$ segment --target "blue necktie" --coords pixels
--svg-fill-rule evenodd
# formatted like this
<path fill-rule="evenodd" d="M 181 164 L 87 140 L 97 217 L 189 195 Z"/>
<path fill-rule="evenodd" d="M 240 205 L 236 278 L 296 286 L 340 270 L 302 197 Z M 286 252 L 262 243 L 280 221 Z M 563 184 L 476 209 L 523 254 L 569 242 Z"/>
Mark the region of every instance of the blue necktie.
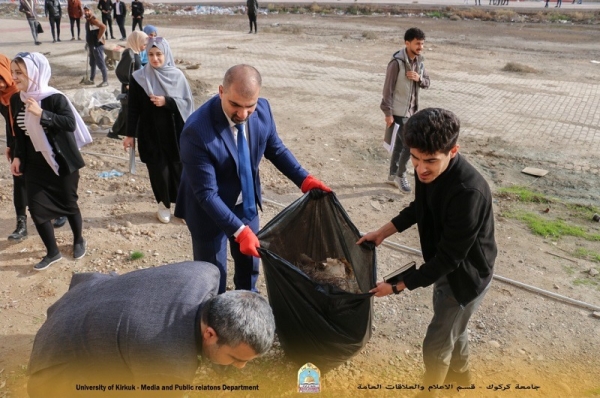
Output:
<path fill-rule="evenodd" d="M 249 149 L 244 133 L 245 124 L 238 124 L 234 126 L 237 128 L 237 145 L 239 161 L 239 174 L 242 188 L 243 212 L 244 217 L 248 220 L 252 220 L 256 215 L 256 208 L 255 195 Z"/>

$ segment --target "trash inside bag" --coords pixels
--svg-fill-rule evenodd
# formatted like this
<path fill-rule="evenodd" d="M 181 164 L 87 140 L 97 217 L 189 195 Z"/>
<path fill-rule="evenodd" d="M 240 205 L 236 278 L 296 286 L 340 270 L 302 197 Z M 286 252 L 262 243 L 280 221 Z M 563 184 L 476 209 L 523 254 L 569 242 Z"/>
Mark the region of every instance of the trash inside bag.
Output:
<path fill-rule="evenodd" d="M 361 235 L 333 193 L 323 195 L 306 194 L 286 208 L 261 229 L 257 235 L 261 244 L 260 252 L 263 266 L 269 300 L 274 312 L 277 333 L 282 347 L 288 357 L 301 364 L 310 362 L 325 370 L 338 366 L 359 352 L 371 337 L 372 296 L 368 291 L 376 285 L 376 258 L 374 244 L 355 245 Z"/>

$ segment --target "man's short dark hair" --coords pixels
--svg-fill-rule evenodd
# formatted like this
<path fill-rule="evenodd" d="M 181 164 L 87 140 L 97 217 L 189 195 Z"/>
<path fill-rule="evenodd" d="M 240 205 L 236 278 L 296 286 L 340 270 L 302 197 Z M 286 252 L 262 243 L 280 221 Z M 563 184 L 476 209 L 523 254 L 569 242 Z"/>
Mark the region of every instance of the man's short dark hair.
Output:
<path fill-rule="evenodd" d="M 253 349 L 256 354 L 261 355 L 268 351 L 273 343 L 275 327 L 274 318 L 270 305 L 265 298 L 256 293 L 242 290 L 227 291 L 213 298 L 205 304 L 202 310 L 202 321 L 205 325 L 214 329 L 218 338 L 217 344 L 220 346 L 224 345 L 235 347 L 241 343 L 245 343 Z"/>
<path fill-rule="evenodd" d="M 458 118 L 453 112 L 439 108 L 427 108 L 418 112 L 409 118 L 404 127 L 403 133 L 404 143 L 406 147 L 415 149 L 428 154 L 433 154 L 440 151 L 446 154 L 456 145 L 459 136 L 460 122 Z"/>
<path fill-rule="evenodd" d="M 414 27 L 409 29 L 405 32 L 404 39 L 404 41 L 409 41 L 409 42 L 415 39 L 420 40 L 425 40 L 425 34 L 421 29 Z"/>

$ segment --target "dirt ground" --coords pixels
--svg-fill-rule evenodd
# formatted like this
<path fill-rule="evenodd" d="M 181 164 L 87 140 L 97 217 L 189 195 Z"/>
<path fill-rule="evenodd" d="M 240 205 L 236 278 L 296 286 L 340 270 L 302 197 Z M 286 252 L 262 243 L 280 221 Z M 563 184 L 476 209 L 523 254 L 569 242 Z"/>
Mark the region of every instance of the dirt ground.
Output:
<path fill-rule="evenodd" d="M 413 16 L 408 18 L 294 15 L 259 16 L 259 35 L 241 35 L 247 28 L 246 16 L 151 16 L 146 19 L 173 41 L 175 57 L 201 65 L 200 69 L 186 71 L 196 89 L 197 106 L 216 91 L 226 65 L 242 62 L 260 65 L 264 81 L 263 96 L 270 99 L 281 136 L 303 166 L 330 185 L 359 229 L 365 233 L 381 226 L 412 200 L 385 183 L 389 156 L 381 146 L 384 119 L 378 108 L 385 67 L 391 54 L 401 46 L 399 38 L 408 26 L 420 26 L 427 34 L 427 65 L 432 81 L 431 92 L 422 92 L 421 107 L 438 106 L 434 87 L 457 83 L 445 75 L 448 70 L 461 70 L 469 74 L 504 74 L 499 70 L 509 60 L 528 65 L 539 71 L 528 78 L 600 84 L 599 68 L 588 59 L 598 59 L 598 26 L 506 24 L 494 22 L 438 20 Z M 101 171 L 127 169 L 121 143 L 95 131 L 93 144 L 83 149 L 87 167 L 81 170 L 79 194 L 89 252 L 79 262 L 71 259 L 71 234 L 67 225 L 56 232 L 64 259 L 46 271 L 36 273 L 31 267 L 45 254 L 42 243 L 29 220 L 29 239 L 19 243 L 0 240 L 0 397 L 25 397 L 26 369 L 34 335 L 44 321 L 46 309 L 66 291 L 73 272 L 124 272 L 192 258 L 189 234 L 184 224 L 175 218 L 168 226 L 159 223 L 145 167 L 139 164 L 137 174 L 108 179 L 97 176 Z M 600 395 L 600 322 L 591 309 L 551 299 L 496 280 L 470 325 L 471 358 L 476 390 L 446 391 L 448 396 L 493 397 L 577 397 Z M 421 343 L 432 312 L 430 287 L 374 300 L 373 335 L 366 348 L 346 364 L 322 376 L 324 396 L 411 396 L 411 391 L 364 391 L 359 387 L 419 383 L 422 370 Z M 495 198 L 496 230 L 499 249 L 496 274 L 600 307 L 599 279 L 588 271 L 600 268 L 597 262 L 572 256 L 578 247 L 598 252 L 597 243 L 566 237 L 557 240 L 535 236 L 521 223 L 502 215 L 519 205 L 508 197 L 500 195 Z M 552 169 L 552 174 L 535 182 L 533 188 L 570 203 L 596 204 L 600 198 L 597 154 L 563 147 L 549 154 L 541 141 L 517 143 L 473 132 L 466 120 L 460 150 L 484 175 L 495 192 L 505 186 L 533 184 L 519 170 L 531 163 Z M 195 384 L 260 384 L 260 393 L 242 393 L 246 396 L 285 396 L 295 394 L 297 365 L 288 361 L 277 344 L 265 357 L 225 374 L 217 373 L 209 366 L 200 366 Z M 83 65 L 61 59 L 82 51 L 69 41 L 49 55 L 53 70 L 52 85 L 70 94 L 78 89 Z M 260 171 L 266 198 L 285 205 L 300 196 L 299 190 L 264 161 Z M 14 228 L 12 185 L 6 161 L 0 167 L 0 236 L 7 236 Z M 383 275 L 418 256 L 384 247 L 378 250 L 378 276 Z M 413 248 L 420 247 L 415 227 L 389 240 Z M 268 202 L 260 219 L 263 225 L 282 209 Z M 318 77 L 327 70 L 340 75 L 331 85 L 320 85 Z M 453 107 L 459 117 L 485 96 Z M 188 396 L 222 396 L 232 392 L 202 392 Z M 558 215 L 569 222 L 577 217 L 567 209 Z M 132 251 L 143 252 L 143 259 L 128 260 Z M 541 211 L 547 205 L 531 204 L 531 211 Z M 589 231 L 599 234 L 599 226 L 589 223 Z M 262 275 L 258 287 L 267 294 Z M 515 388 L 539 386 L 539 390 Z M 111 88 L 118 87 L 111 76 Z M 501 384 L 509 389 L 493 389 Z"/>

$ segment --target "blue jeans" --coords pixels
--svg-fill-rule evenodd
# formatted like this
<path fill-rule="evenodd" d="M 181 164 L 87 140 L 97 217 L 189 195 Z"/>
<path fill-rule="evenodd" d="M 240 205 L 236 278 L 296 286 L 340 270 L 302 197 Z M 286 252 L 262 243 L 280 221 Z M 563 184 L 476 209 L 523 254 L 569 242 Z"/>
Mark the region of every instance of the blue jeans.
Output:
<path fill-rule="evenodd" d="M 468 370 L 468 357 L 469 353 L 467 325 L 472 315 L 478 308 L 490 287 L 491 281 L 478 297 L 463 307 L 458 303 L 454 297 L 446 277 L 443 277 L 434 284 L 433 293 L 433 306 L 434 314 L 426 333 L 423 344 L 423 358 L 425 366 L 424 384 L 426 388 L 431 385 L 443 383 L 449 368 L 458 373 L 462 373 Z"/>
<path fill-rule="evenodd" d="M 36 44 L 38 41 L 37 24 L 37 20 L 35 19 L 27 19 L 27 20 L 29 24 L 34 41 Z"/>
<path fill-rule="evenodd" d="M 90 80 L 94 81 L 95 76 L 96 72 L 96 66 L 100 69 L 104 83 L 107 81 L 107 69 L 105 64 L 104 47 L 103 45 L 100 45 L 96 47 L 89 47 L 89 54 L 90 76 Z"/>

